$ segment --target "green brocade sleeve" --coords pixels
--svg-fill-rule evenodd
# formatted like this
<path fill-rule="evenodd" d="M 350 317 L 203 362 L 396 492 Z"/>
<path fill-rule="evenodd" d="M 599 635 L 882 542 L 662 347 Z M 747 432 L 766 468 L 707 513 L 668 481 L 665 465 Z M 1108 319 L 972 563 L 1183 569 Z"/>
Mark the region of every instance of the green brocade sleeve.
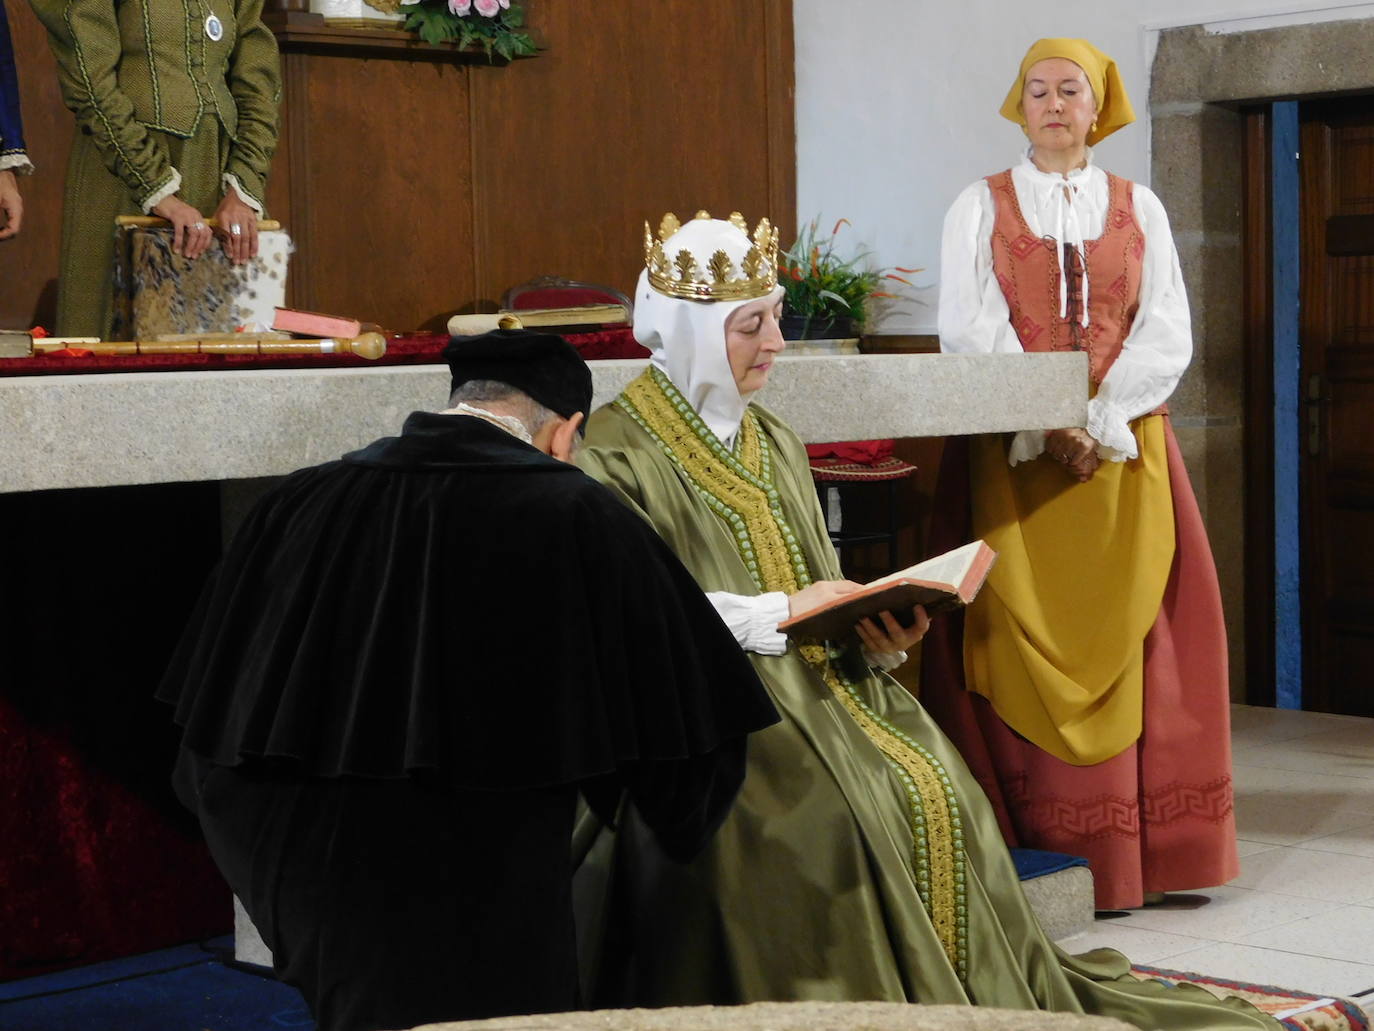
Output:
<path fill-rule="evenodd" d="M 128 186 L 140 207 L 174 181 L 177 174 L 163 146 L 136 117 L 133 102 L 119 87 L 116 71 L 122 56 L 121 37 L 113 0 L 30 0 L 32 7 L 48 33 L 50 46 L 57 61 L 59 80 L 65 104 L 75 114 L 78 131 L 93 137 L 107 168 Z"/>
<path fill-rule="evenodd" d="M 237 42 L 229 63 L 227 85 L 237 107 L 237 127 L 224 171 L 235 179 L 260 207 L 264 200 L 267 174 L 277 145 L 279 104 L 281 95 L 281 82 L 277 42 L 273 33 L 262 21 L 263 0 L 238 0 L 236 7 L 238 30 Z"/>
<path fill-rule="evenodd" d="M 586 473 L 605 487 L 637 515 L 653 527 L 653 521 L 643 506 L 642 492 L 637 479 L 624 453 L 594 446 L 585 446 L 576 454 L 575 463 Z"/>

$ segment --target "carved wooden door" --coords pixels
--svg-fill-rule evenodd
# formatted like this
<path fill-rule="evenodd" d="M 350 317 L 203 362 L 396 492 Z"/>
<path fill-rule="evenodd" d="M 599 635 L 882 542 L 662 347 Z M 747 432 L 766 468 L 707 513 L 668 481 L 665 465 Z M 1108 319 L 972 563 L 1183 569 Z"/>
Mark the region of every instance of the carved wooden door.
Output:
<path fill-rule="evenodd" d="M 1302 491 L 1304 650 L 1304 709 L 1374 716 L 1374 95 L 1306 103 L 1302 105 L 1301 186 L 1301 336 L 1304 403 Z"/>

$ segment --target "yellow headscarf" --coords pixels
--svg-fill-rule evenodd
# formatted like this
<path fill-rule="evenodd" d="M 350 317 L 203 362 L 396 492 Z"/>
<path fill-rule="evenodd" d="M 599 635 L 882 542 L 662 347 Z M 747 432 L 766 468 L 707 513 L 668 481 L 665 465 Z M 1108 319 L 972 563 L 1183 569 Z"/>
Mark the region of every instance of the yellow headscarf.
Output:
<path fill-rule="evenodd" d="M 1095 129 L 1088 133 L 1086 142 L 1091 146 L 1135 120 L 1135 115 L 1116 64 L 1113 60 L 1085 40 L 1068 38 L 1040 39 L 1030 47 L 1022 61 L 1018 75 L 1000 109 L 1002 116 L 1024 127 L 1026 123 L 1021 101 L 1026 75 L 1032 66 L 1045 59 L 1062 58 L 1077 64 L 1086 74 L 1099 108 Z"/>

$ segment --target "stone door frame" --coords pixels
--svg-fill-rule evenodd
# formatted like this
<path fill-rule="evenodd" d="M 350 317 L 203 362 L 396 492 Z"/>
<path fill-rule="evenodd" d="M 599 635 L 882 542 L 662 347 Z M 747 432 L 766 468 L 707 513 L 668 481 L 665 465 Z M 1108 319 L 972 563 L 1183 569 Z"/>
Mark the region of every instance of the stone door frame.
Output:
<path fill-rule="evenodd" d="M 1209 32 L 1201 25 L 1160 29 L 1155 47 L 1150 94 L 1151 162 L 1152 186 L 1168 212 L 1189 293 L 1195 343 L 1194 362 L 1171 402 L 1174 424 L 1209 531 L 1218 566 L 1230 640 L 1232 700 L 1247 701 L 1245 673 L 1245 409 L 1246 405 L 1242 219 L 1244 106 L 1252 103 L 1374 91 L 1374 18 L 1351 18 L 1235 32 Z"/>

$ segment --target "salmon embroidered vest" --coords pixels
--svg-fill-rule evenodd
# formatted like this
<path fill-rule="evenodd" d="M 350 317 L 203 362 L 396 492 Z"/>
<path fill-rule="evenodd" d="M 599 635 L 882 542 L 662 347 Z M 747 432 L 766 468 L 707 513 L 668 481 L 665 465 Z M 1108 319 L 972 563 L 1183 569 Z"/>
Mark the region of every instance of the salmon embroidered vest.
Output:
<path fill-rule="evenodd" d="M 1027 224 L 1017 199 L 1010 169 L 988 177 L 995 213 L 991 244 L 994 271 L 1009 308 L 1011 321 L 1025 352 L 1084 350 L 1089 354 L 1091 380 L 1095 390 L 1119 355 L 1138 310 L 1145 236 L 1134 215 L 1132 182 L 1108 173 L 1108 209 L 1102 236 L 1084 243 L 1089 285 L 1087 328 L 1079 324 L 1084 280 L 1076 251 L 1065 249 L 1062 263 L 1069 273 L 1067 318 L 1059 318 L 1059 290 L 1060 264 L 1055 250 L 1062 245 L 1052 237 L 1036 237 Z M 1166 404 L 1149 414 L 1167 412 Z"/>

